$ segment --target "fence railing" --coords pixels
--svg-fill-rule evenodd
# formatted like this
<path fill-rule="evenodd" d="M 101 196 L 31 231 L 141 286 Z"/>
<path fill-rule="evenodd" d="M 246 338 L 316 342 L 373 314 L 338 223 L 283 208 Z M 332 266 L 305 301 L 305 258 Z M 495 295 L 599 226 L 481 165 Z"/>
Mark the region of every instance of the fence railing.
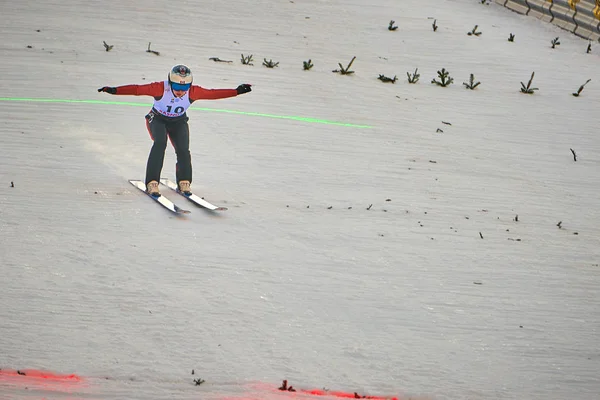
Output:
<path fill-rule="evenodd" d="M 600 41 L 600 0 L 494 0 L 498 3 L 516 12 L 527 15 L 536 17 L 544 21 L 552 23 L 577 35 L 584 38 L 595 41 Z"/>

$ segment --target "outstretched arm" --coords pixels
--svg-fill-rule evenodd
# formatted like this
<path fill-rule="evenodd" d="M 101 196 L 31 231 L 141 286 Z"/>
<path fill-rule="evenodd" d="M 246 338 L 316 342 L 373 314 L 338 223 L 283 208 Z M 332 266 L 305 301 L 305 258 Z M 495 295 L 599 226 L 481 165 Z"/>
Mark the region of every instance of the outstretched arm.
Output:
<path fill-rule="evenodd" d="M 137 85 L 127 85 L 114 87 L 110 87 L 106 86 L 98 89 L 98 92 L 105 92 L 116 95 L 131 95 L 140 96 L 145 95 L 155 97 L 162 97 L 164 89 L 163 82 L 154 82 L 149 84 Z"/>
<path fill-rule="evenodd" d="M 191 102 L 197 100 L 206 99 L 210 100 L 233 97 L 251 91 L 251 85 L 247 84 L 243 84 L 234 89 L 206 89 L 202 87 L 198 86 L 192 85 L 189 96 Z"/>

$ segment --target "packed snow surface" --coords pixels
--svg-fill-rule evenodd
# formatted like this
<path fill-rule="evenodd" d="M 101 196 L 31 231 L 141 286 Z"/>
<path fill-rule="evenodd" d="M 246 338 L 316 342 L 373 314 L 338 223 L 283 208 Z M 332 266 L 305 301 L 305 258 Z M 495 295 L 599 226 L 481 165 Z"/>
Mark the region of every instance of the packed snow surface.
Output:
<path fill-rule="evenodd" d="M 588 42 L 539 20 L 474 0 L 401 2 L 392 0 L 114 1 L 93 2 L 78 0 L 0 2 L 0 351 L 0 399 L 311 399 L 313 395 L 277 391 L 283 379 L 300 389 L 322 389 L 405 399 L 594 400 L 600 392 L 600 140 L 598 129 L 600 97 L 600 45 Z M 184 218 L 173 216 L 127 182 L 143 178 L 151 142 L 144 121 L 153 99 L 97 93 L 99 87 L 161 81 L 178 62 L 191 66 L 196 84 L 209 88 L 234 88 L 243 83 L 253 84 L 253 92 L 229 99 L 195 102 L 189 112 L 195 193 L 229 209 L 215 214 L 201 209 L 163 186 L 164 195 L 193 212 Z M 169 145 L 162 175 L 174 180 L 175 153 Z M 444 88 L 431 82 L 444 67 L 455 82 Z M 473 91 L 464 87 L 471 73 L 481 84 Z M 533 74 L 533 95 L 519 92 Z M 352 60 L 353 74 L 332 73 Z M 44 371 L 55 375 L 17 374 L 16 370 Z M 415 85 L 406 81 L 416 68 L 421 77 Z M 242 65 L 241 56 L 253 56 L 253 65 Z M 398 79 L 394 84 L 377 80 L 379 75 Z M 280 63 L 273 69 L 261 65 L 268 60 Z M 579 97 L 571 96 L 590 78 Z M 558 36 L 561 44 L 553 49 L 550 42 Z M 466 35 L 477 25 L 481 35 Z M 309 58 L 315 67 L 302 70 Z M 399 29 L 387 30 L 391 19 Z"/>

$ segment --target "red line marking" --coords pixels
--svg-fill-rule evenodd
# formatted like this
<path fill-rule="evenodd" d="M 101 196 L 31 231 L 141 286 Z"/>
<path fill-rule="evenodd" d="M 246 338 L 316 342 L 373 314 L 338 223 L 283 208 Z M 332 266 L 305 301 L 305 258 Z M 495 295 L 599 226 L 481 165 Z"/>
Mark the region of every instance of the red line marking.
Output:
<path fill-rule="evenodd" d="M 363 395 L 352 393 L 347 392 L 335 391 L 327 391 L 320 389 L 309 389 L 311 390 L 303 389 L 297 389 L 298 392 L 312 395 L 317 396 L 329 396 L 341 398 L 361 399 L 382 400 L 399 400 L 395 397 L 375 396 Z"/>
<path fill-rule="evenodd" d="M 401 400 L 397 397 L 393 396 L 383 396 L 363 395 L 359 393 L 352 392 L 336 391 L 320 389 L 300 389 L 292 385 L 288 385 L 288 382 L 284 380 L 282 386 L 278 388 L 274 387 L 272 384 L 262 383 L 256 383 L 252 385 L 256 389 L 265 391 L 278 392 L 282 394 L 287 394 L 291 396 L 301 395 L 302 399 L 306 396 L 316 396 L 333 397 L 349 399 L 358 399 L 381 400 Z M 294 390 L 289 390 L 290 386 Z"/>
<path fill-rule="evenodd" d="M 52 381 L 61 381 L 59 382 L 69 381 L 78 382 L 83 381 L 83 378 L 75 374 L 61 374 L 48 371 L 37 370 L 33 369 L 14 370 L 8 369 L 0 369 L 0 378 L 4 376 L 7 377 L 16 377 L 24 379 L 32 378 L 36 379 L 40 379 Z"/>

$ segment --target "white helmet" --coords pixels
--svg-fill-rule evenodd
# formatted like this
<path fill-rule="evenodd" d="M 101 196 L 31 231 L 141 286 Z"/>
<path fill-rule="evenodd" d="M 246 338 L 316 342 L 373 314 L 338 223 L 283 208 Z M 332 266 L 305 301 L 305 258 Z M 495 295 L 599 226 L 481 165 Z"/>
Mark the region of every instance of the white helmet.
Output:
<path fill-rule="evenodd" d="M 169 83 L 173 90 L 189 90 L 193 80 L 192 71 L 185 65 L 180 64 L 173 67 L 170 72 L 168 77 Z"/>

